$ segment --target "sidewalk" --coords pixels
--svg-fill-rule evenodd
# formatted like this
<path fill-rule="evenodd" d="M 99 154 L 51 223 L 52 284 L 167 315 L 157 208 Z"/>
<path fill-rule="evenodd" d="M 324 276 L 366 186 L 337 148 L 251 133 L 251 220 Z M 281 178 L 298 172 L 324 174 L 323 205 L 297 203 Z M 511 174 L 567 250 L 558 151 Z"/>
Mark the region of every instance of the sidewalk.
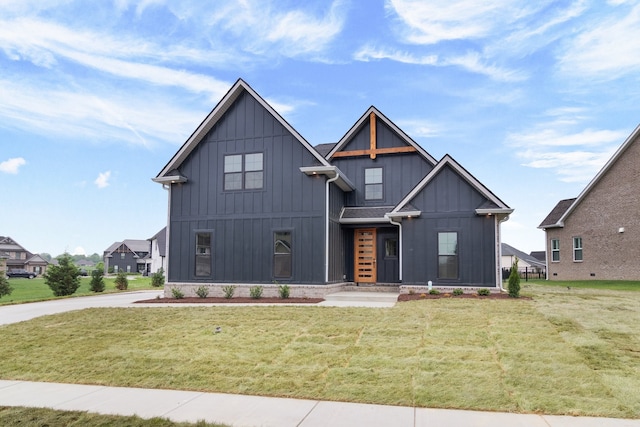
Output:
<path fill-rule="evenodd" d="M 240 427 L 259 426 L 296 427 L 355 427 L 359 426 L 374 427 L 520 427 L 640 427 L 640 420 L 501 413 L 404 407 L 282 398 L 263 397 L 187 391 L 145 389 L 0 380 L 0 406 L 46 407 L 61 410 L 74 410 L 117 415 L 137 415 L 144 418 L 161 417 L 180 422 L 196 422 L 202 420 Z"/>

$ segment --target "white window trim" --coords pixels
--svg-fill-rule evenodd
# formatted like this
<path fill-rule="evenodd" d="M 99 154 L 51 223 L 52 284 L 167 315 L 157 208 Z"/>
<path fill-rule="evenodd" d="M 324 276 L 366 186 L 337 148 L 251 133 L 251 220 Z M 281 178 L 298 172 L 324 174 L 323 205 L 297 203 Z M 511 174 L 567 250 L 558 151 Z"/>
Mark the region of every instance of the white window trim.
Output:
<path fill-rule="evenodd" d="M 583 262 L 584 257 L 583 246 L 582 238 L 580 236 L 576 236 L 572 238 L 573 244 L 573 262 L 574 262 L 578 263 Z M 577 251 L 579 250 L 582 256 L 582 259 L 576 259 L 576 251 Z M 580 246 L 576 248 L 576 243 L 579 238 Z"/>

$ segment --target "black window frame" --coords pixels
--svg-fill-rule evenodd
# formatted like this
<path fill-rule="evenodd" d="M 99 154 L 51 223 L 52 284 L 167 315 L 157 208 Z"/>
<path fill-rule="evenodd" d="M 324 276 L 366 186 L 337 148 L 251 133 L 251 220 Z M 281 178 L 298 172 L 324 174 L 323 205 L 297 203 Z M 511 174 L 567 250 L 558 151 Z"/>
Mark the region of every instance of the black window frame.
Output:
<path fill-rule="evenodd" d="M 377 166 L 376 167 L 364 168 L 364 199 L 368 201 L 383 200 L 384 198 L 384 171 L 383 167 Z M 368 182 L 368 171 L 373 171 L 376 170 L 380 171 L 379 177 L 379 181 Z M 380 197 L 369 197 L 370 192 L 377 196 L 378 192 Z"/>
<path fill-rule="evenodd" d="M 194 230 L 194 256 L 193 273 L 195 278 L 211 278 L 213 274 L 213 230 Z M 206 241 L 202 242 L 198 239 L 201 237 L 208 237 L 208 246 L 205 245 Z M 207 252 L 200 252 L 200 250 L 208 247 L 209 251 Z M 199 267 L 201 268 L 205 267 L 209 270 L 199 271 Z"/>
<path fill-rule="evenodd" d="M 460 276 L 459 238 L 459 234 L 458 231 L 446 231 L 438 231 L 437 236 L 437 244 L 438 264 L 437 273 L 438 279 L 447 280 L 458 280 Z M 445 235 L 455 235 L 455 247 L 451 251 L 450 243 L 441 241 L 441 237 Z M 455 275 L 451 275 L 450 269 L 455 271 Z"/>
<path fill-rule="evenodd" d="M 287 280 L 293 278 L 293 251 L 294 247 L 293 242 L 293 230 L 289 229 L 279 229 L 277 230 L 273 230 L 273 245 L 272 274 L 274 279 L 281 280 Z M 284 235 L 288 236 L 288 240 L 283 240 Z M 282 274 L 283 272 L 288 274 Z"/>
<path fill-rule="evenodd" d="M 247 153 L 241 153 L 227 154 L 223 156 L 223 181 L 222 185 L 224 191 L 252 191 L 264 189 L 264 178 L 265 174 L 264 170 L 265 158 L 264 152 L 251 152 Z M 258 170 L 256 167 L 257 162 L 252 161 L 253 156 L 260 155 L 260 167 Z M 239 158 L 240 162 L 231 163 L 232 158 Z M 255 185 L 259 180 L 260 186 Z"/>

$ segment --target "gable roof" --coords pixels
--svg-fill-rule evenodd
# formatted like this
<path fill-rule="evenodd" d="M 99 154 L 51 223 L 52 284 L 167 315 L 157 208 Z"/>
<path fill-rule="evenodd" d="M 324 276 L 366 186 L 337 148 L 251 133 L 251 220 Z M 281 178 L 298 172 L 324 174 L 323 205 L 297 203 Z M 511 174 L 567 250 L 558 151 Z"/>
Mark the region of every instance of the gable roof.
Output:
<path fill-rule="evenodd" d="M 108 249 L 104 251 L 105 256 L 110 257 L 112 253 L 122 246 L 126 246 L 130 251 L 134 253 L 134 257 L 139 257 L 138 253 L 144 253 L 146 254 L 150 252 L 150 240 L 145 240 L 127 239 L 121 242 L 114 242 Z"/>
<path fill-rule="evenodd" d="M 501 243 L 502 256 L 515 256 L 519 259 L 525 262 L 531 266 L 533 266 L 541 268 L 545 268 L 546 266 L 545 262 L 540 261 L 534 257 L 523 252 L 505 243 Z"/>
<path fill-rule="evenodd" d="M 563 226 L 558 224 L 560 220 L 568 210 L 572 204 L 576 201 L 576 198 L 569 199 L 560 200 L 548 215 L 537 228 L 549 228 L 559 227 Z"/>
<path fill-rule="evenodd" d="M 260 104 L 309 151 L 320 164 L 324 166 L 330 166 L 326 159 L 319 154 L 309 143 L 256 92 L 242 79 L 238 79 L 236 82 L 196 129 L 167 164 L 152 181 L 160 183 L 185 182 L 187 178 L 177 175 L 177 169 L 201 141 L 233 104 L 242 93 L 246 92 L 251 96 Z"/>
<path fill-rule="evenodd" d="M 476 213 L 482 215 L 501 214 L 508 215 L 514 211 L 494 194 L 471 174 L 454 160 L 451 156 L 447 154 L 437 164 L 396 206 L 393 210 L 390 216 L 402 216 L 401 213 L 407 204 L 435 178 L 445 166 L 449 166 L 463 178 L 468 183 L 486 198 L 488 202 L 486 202 L 480 207 L 476 209 Z"/>
<path fill-rule="evenodd" d="M 152 237 L 146 240 L 152 242 L 153 240 L 157 240 L 158 249 L 159 253 L 158 255 L 162 257 L 166 256 L 166 233 L 167 227 L 165 226 L 158 232 Z"/>
<path fill-rule="evenodd" d="M 587 196 L 590 192 L 599 182 L 603 177 L 632 144 L 637 141 L 640 136 L 640 125 L 638 125 L 630 135 L 623 143 L 597 174 L 583 190 L 576 199 L 567 199 L 560 201 L 538 228 L 545 228 L 564 227 L 564 222 L 566 219 L 573 211 Z M 568 200 L 572 201 L 557 218 L 552 216 L 560 204 Z"/>
<path fill-rule="evenodd" d="M 417 143 L 410 138 L 404 131 L 397 126 L 375 107 L 371 106 L 338 142 L 333 147 L 326 156 L 326 158 L 330 158 L 344 147 L 359 130 L 364 123 L 369 119 L 371 113 L 375 114 L 376 117 L 380 119 L 390 128 L 408 145 L 413 147 L 428 161 L 433 165 L 436 165 L 436 160 L 425 150 Z"/>

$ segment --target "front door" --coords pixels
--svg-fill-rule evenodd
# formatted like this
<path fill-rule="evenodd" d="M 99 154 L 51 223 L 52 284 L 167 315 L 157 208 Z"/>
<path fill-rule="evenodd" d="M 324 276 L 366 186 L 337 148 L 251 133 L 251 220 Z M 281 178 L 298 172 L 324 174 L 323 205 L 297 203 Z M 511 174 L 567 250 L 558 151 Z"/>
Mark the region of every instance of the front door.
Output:
<path fill-rule="evenodd" d="M 376 266 L 376 229 L 356 229 L 354 236 L 355 245 L 354 250 L 355 256 L 354 264 L 355 270 L 354 275 L 356 283 L 374 283 L 377 281 Z"/>

